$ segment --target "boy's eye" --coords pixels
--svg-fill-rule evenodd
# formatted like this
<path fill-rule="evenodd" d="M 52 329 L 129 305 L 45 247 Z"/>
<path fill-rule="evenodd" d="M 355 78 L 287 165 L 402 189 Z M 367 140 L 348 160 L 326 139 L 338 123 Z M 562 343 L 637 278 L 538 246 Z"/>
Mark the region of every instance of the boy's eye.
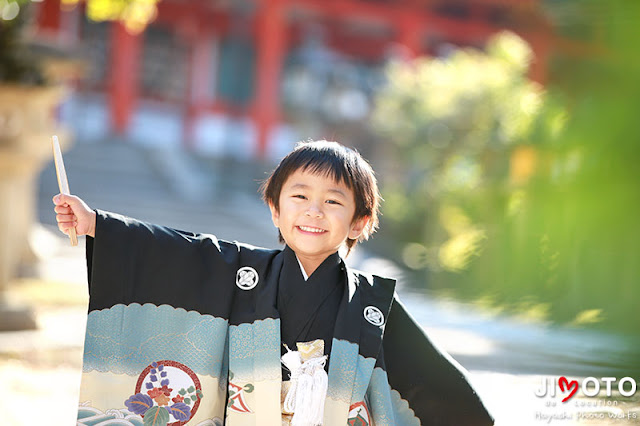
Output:
<path fill-rule="evenodd" d="M 301 194 L 296 194 L 292 196 L 294 197 L 292 198 L 306 199 L 306 196 L 305 196 Z"/>
<path fill-rule="evenodd" d="M 332 199 L 328 200 L 327 199 L 326 203 L 331 204 L 341 205 L 341 203 L 340 202 L 336 200 L 330 200 Z"/>

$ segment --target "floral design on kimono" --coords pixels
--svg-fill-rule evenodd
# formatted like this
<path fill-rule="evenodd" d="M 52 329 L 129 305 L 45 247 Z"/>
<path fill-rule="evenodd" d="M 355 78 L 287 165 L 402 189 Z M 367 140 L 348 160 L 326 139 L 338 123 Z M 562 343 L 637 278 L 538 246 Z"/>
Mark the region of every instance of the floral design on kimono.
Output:
<path fill-rule="evenodd" d="M 199 379 L 191 369 L 177 361 L 161 360 L 150 364 L 140 375 L 136 385 L 135 394 L 129 397 L 124 403 L 129 411 L 143 417 L 145 425 L 158 426 L 183 426 L 195 415 L 203 395 Z M 178 390 L 170 387 L 172 382 L 180 384 L 188 384 Z"/>

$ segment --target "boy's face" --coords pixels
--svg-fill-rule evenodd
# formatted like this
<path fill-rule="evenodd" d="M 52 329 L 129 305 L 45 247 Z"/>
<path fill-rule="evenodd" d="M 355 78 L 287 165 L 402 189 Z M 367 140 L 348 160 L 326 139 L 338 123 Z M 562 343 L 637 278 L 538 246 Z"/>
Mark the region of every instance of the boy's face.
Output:
<path fill-rule="evenodd" d="M 354 221 L 355 200 L 353 191 L 341 182 L 337 182 L 331 177 L 298 169 L 288 177 L 281 190 L 278 208 L 270 205 L 273 222 L 279 229 L 285 241 L 293 250 L 306 268 L 305 261 L 318 265 L 331 254 L 335 253 L 348 238 L 355 239 L 359 237 L 368 221 L 367 217 Z"/>

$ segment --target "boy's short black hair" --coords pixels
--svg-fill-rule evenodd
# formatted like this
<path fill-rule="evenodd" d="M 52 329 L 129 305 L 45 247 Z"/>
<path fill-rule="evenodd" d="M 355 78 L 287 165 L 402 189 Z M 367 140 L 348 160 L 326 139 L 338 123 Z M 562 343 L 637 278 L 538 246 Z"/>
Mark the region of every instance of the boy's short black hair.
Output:
<path fill-rule="evenodd" d="M 379 223 L 378 215 L 381 198 L 373 170 L 367 161 L 355 150 L 344 146 L 336 142 L 321 140 L 300 142 L 296 145 L 293 151 L 283 158 L 278 166 L 261 186 L 262 198 L 268 204 L 279 210 L 279 199 L 282 188 L 287 179 L 298 170 L 329 176 L 338 182 L 342 182 L 353 191 L 355 200 L 355 211 L 352 222 L 369 216 L 369 221 L 358 240 L 348 238 L 346 243 L 349 252 L 356 243 L 368 239 L 376 230 Z M 281 243 L 285 242 L 280 232 L 279 239 Z"/>

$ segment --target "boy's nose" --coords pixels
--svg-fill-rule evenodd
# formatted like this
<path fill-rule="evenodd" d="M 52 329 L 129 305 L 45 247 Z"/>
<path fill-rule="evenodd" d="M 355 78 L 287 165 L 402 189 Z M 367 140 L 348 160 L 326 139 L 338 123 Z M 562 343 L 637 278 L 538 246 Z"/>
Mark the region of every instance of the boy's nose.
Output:
<path fill-rule="evenodd" d="M 306 211 L 306 215 L 312 217 L 322 217 L 323 214 L 321 209 L 317 206 L 315 204 L 311 204 Z"/>

